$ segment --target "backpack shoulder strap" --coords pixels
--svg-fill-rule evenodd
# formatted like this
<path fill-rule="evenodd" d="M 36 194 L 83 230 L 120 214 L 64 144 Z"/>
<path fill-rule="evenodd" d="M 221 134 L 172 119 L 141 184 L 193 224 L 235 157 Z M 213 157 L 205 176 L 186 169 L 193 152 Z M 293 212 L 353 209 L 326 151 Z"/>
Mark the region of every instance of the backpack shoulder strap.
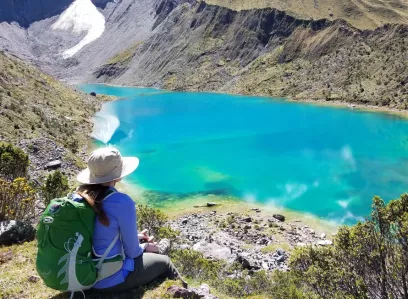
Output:
<path fill-rule="evenodd" d="M 98 271 L 101 267 L 104 261 L 110 252 L 113 248 L 117 241 L 118 241 L 120 234 L 118 233 L 112 241 L 108 247 L 105 251 L 101 258 L 99 260 L 97 266 L 96 264 L 96 268 Z"/>

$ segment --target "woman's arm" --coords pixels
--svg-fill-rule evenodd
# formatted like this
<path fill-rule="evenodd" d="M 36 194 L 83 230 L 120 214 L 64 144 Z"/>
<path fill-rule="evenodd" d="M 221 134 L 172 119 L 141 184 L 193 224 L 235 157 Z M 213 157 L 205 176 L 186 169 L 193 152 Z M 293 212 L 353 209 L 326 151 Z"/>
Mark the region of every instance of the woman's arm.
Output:
<path fill-rule="evenodd" d="M 140 245 L 138 235 L 137 224 L 136 209 L 135 204 L 129 196 L 125 195 L 121 201 L 121 212 L 118 218 L 117 216 L 123 246 L 124 250 L 126 256 L 130 258 L 135 258 L 144 252 L 144 248 Z"/>

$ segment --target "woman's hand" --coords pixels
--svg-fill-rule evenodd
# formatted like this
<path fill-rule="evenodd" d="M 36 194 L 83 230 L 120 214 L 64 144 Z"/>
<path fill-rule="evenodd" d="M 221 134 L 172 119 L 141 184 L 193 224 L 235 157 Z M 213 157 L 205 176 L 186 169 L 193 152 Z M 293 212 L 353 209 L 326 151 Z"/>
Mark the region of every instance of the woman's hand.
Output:
<path fill-rule="evenodd" d="M 156 243 L 148 243 L 145 248 L 145 252 L 155 253 L 159 253 L 159 248 Z"/>
<path fill-rule="evenodd" d="M 150 238 L 148 234 L 148 231 L 146 230 L 141 231 L 138 235 L 139 241 L 144 240 L 146 242 L 148 242 L 149 238 Z"/>

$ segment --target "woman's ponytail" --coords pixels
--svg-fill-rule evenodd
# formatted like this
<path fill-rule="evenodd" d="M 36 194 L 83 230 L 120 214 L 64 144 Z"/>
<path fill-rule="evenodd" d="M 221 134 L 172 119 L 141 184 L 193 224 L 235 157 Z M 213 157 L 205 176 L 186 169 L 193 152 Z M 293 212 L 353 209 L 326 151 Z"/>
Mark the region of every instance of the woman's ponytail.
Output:
<path fill-rule="evenodd" d="M 105 212 L 102 207 L 102 202 L 105 197 L 109 187 L 98 184 L 93 185 L 82 185 L 76 190 L 77 194 L 84 198 L 86 202 L 90 205 L 95 212 L 99 221 L 105 226 L 109 226 L 109 220 Z"/>

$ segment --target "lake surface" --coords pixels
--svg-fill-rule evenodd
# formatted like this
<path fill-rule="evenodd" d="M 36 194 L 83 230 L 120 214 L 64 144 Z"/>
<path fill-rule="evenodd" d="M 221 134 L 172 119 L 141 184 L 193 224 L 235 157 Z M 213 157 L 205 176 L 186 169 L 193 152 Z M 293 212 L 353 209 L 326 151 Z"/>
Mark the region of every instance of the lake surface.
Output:
<path fill-rule="evenodd" d="M 172 193 L 210 192 L 231 194 L 247 201 L 282 207 L 313 214 L 319 217 L 341 223 L 354 223 L 369 214 L 372 196 L 379 195 L 388 202 L 408 190 L 408 121 L 392 115 L 373 113 L 287 102 L 282 99 L 276 99 L 205 93 L 170 92 L 153 89 L 128 88 L 99 85 L 82 85 L 81 89 L 86 92 L 94 92 L 126 98 L 104 104 L 103 108 L 95 117 L 94 138 L 119 148 L 123 155 L 137 155 L 141 161 L 138 169 L 127 181 L 149 190 Z"/>

